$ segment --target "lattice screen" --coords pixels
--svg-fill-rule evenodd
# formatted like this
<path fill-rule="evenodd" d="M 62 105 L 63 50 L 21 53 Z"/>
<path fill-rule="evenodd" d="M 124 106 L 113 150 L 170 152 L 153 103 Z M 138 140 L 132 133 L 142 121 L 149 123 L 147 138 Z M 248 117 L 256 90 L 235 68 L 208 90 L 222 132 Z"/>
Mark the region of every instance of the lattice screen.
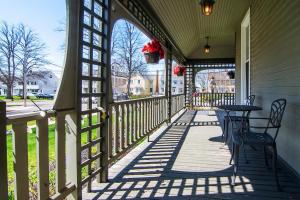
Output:
<path fill-rule="evenodd" d="M 81 31 L 81 63 L 81 67 L 79 67 L 78 87 L 78 105 L 80 106 L 78 118 L 78 127 L 80 135 L 80 139 L 81 147 L 80 151 L 81 164 L 79 168 L 80 169 L 81 185 L 87 184 L 89 191 L 91 188 L 91 183 L 94 177 L 98 177 L 98 181 L 106 179 L 103 174 L 107 164 L 105 156 L 107 153 L 105 149 L 105 142 L 106 120 L 101 118 L 101 112 L 98 108 L 106 108 L 107 98 L 107 81 L 106 81 L 108 66 L 107 59 L 109 51 L 108 49 L 109 35 L 109 4 L 110 0 L 81 0 L 81 23 L 80 27 Z"/>

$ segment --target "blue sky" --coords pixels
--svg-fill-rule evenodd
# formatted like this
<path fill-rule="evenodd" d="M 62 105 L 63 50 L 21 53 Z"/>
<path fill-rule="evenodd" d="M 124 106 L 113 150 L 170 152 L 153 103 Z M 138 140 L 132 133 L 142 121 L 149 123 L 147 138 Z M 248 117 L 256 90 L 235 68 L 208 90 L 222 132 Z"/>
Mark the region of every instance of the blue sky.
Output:
<path fill-rule="evenodd" d="M 39 36 L 42 41 L 46 44 L 47 48 L 46 52 L 49 54 L 48 59 L 53 63 L 59 66 L 63 66 L 64 57 L 64 53 L 61 49 L 61 45 L 64 44 L 65 36 L 65 32 L 58 32 L 55 30 L 59 27 L 62 27 L 61 22 L 65 23 L 66 17 L 66 9 L 65 0 L 0 0 L 0 22 L 5 21 L 10 24 L 16 24 L 23 23 L 27 26 L 34 30 Z M 51 68 L 56 74 L 60 74 L 60 67 L 51 66 Z"/>
<path fill-rule="evenodd" d="M 39 36 L 41 40 L 45 43 L 47 47 L 46 51 L 48 54 L 48 59 L 53 63 L 59 66 L 63 66 L 64 56 L 64 52 L 61 48 L 61 45 L 64 44 L 65 38 L 65 33 L 56 31 L 56 29 L 63 26 L 62 23 L 66 24 L 65 23 L 66 17 L 66 9 L 65 0 L 0 0 L 0 22 L 5 21 L 9 24 L 16 24 L 22 23 L 34 30 Z M 156 74 L 156 70 L 160 70 L 164 69 L 164 60 L 160 60 L 160 64 L 154 65 L 148 65 L 148 73 L 152 74 Z M 54 66 L 46 67 L 55 72 L 59 77 L 61 74 L 61 68 Z"/>

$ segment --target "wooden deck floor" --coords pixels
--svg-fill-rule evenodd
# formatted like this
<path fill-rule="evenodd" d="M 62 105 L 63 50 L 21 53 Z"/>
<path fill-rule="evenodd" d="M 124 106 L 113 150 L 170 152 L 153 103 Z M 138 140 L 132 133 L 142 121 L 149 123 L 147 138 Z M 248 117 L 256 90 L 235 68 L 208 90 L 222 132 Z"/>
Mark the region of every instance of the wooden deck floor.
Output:
<path fill-rule="evenodd" d="M 206 111 L 187 111 L 170 126 L 165 128 L 152 136 L 151 137 L 152 143 L 146 142 L 138 147 L 110 168 L 110 183 L 94 184 L 92 193 L 84 193 L 84 199 L 300 199 L 300 186 L 298 180 L 291 175 L 286 168 L 279 164 L 279 172 L 280 182 L 282 186 L 283 192 L 277 191 L 271 169 L 266 169 L 261 150 L 246 149 L 249 162 L 247 165 L 241 157 L 241 164 L 236 186 L 231 186 L 232 167 L 229 163 L 230 156 L 230 152 L 227 146 L 222 143 L 221 136 L 222 131 L 220 127 L 216 116 L 208 116 Z"/>

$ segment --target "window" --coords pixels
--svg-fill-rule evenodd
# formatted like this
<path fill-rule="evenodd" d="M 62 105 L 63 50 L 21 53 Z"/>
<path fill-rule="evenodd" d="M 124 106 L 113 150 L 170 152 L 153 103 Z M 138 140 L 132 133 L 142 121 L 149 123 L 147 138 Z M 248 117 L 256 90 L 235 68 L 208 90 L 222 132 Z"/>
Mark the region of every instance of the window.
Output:
<path fill-rule="evenodd" d="M 138 84 L 142 83 L 140 82 L 142 81 L 138 80 Z"/>

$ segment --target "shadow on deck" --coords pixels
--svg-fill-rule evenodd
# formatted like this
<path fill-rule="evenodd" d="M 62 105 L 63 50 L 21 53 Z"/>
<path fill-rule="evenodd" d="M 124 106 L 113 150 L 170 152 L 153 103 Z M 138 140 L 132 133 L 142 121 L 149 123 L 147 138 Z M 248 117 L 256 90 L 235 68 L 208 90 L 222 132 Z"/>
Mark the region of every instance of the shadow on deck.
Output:
<path fill-rule="evenodd" d="M 266 168 L 264 163 L 263 154 L 261 150 L 246 149 L 249 162 L 247 165 L 241 155 L 240 169 L 236 186 L 231 186 L 232 167 L 229 163 L 230 157 L 230 150 L 223 144 L 221 136 L 222 131 L 220 127 L 216 116 L 207 115 L 207 111 L 187 111 L 163 131 L 155 134 L 151 137 L 152 143 L 142 144 L 110 168 L 110 179 L 109 183 L 94 183 L 91 193 L 84 193 L 83 199 L 198 199 L 296 199 L 300 199 L 300 186 L 298 181 L 292 177 L 288 170 L 279 163 L 279 177 L 283 192 L 278 192 L 275 183 L 271 169 Z"/>

